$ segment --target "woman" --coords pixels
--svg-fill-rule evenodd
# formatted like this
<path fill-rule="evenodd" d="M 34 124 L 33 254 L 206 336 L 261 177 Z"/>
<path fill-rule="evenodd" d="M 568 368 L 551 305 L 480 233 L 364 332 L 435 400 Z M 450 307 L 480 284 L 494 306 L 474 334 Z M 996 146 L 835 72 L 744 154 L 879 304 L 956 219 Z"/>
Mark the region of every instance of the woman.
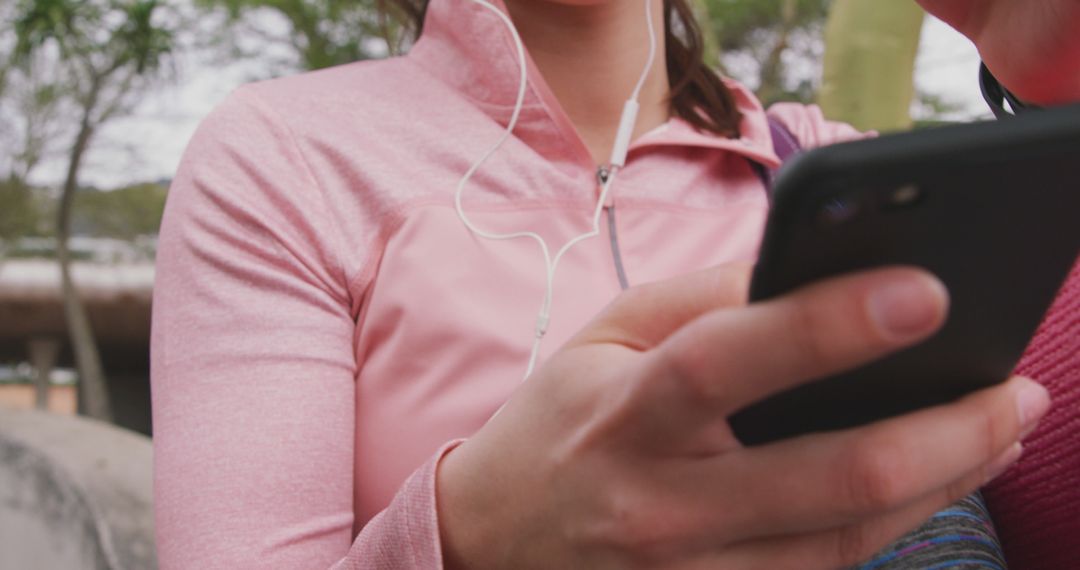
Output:
<path fill-rule="evenodd" d="M 154 322 L 153 365 L 159 557 L 168 567 L 521 568 L 721 567 L 826 568 L 859 562 L 1007 468 L 1049 403 L 1044 389 L 1020 377 L 956 403 L 848 432 L 743 450 L 728 431 L 725 414 L 778 390 L 888 353 L 926 337 L 940 325 L 948 299 L 939 283 L 925 272 L 896 268 L 833 280 L 771 303 L 745 307 L 745 285 L 767 206 L 753 163 L 777 167 L 764 111 L 747 89 L 709 74 L 681 31 L 694 32 L 685 2 L 507 0 L 506 7 L 528 49 L 526 93 L 512 136 L 464 185 L 458 212 L 454 186 L 511 124 L 519 86 L 516 41 L 495 12 L 471 0 L 408 3 L 423 17 L 423 35 L 407 57 L 362 63 L 243 87 L 207 119 L 190 146 L 171 193 L 161 240 Z M 1002 82 L 1028 101 L 1047 104 L 1080 99 L 1080 9 L 1075 1 L 923 1 L 974 40 Z M 531 231 L 553 250 L 590 230 L 625 101 L 640 80 L 639 112 L 627 160 L 603 201 L 619 240 L 584 240 L 568 252 L 554 275 L 548 307 L 544 257 L 533 240 L 491 241 L 476 234 Z M 816 108 L 788 105 L 770 111 L 807 148 L 858 136 L 850 127 L 826 122 Z M 667 16 L 660 42 L 667 65 L 649 66 L 645 5 L 657 22 Z M 542 339 L 535 372 L 521 385 L 535 329 Z M 634 287 L 621 295 L 613 244 Z M 551 309 L 537 327 L 536 308 Z"/>

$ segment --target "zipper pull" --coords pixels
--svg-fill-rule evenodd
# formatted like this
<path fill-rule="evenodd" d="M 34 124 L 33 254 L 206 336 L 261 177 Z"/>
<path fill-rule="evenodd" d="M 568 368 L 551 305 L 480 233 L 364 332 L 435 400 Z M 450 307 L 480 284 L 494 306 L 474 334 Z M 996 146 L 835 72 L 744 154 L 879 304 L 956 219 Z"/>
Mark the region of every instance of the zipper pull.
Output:
<path fill-rule="evenodd" d="M 611 169 L 608 165 L 603 165 L 598 167 L 597 174 L 597 181 L 601 186 L 607 183 L 611 173 Z"/>
<path fill-rule="evenodd" d="M 610 183 L 611 183 L 615 167 L 609 164 L 610 165 L 602 165 L 598 167 L 596 176 L 597 178 L 596 196 L 599 197 L 603 192 L 604 187 Z M 609 208 L 614 206 L 614 197 L 613 192 L 609 192 L 603 206 Z"/>

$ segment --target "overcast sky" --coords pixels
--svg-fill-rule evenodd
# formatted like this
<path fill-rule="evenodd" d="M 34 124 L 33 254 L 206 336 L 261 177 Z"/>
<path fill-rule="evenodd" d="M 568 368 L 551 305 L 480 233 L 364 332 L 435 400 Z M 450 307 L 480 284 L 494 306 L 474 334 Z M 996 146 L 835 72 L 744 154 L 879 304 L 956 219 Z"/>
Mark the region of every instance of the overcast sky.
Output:
<path fill-rule="evenodd" d="M 238 63 L 224 68 L 204 56 L 186 56 L 178 62 L 178 78 L 147 96 L 135 115 L 107 125 L 97 146 L 89 156 L 82 175 L 82 183 L 108 188 L 139 181 L 172 178 L 184 148 L 200 120 L 236 86 L 268 73 L 254 62 Z M 977 84 L 978 55 L 970 42 L 939 21 L 931 18 L 927 21 L 917 65 L 916 82 L 919 89 L 959 104 L 963 109 L 957 119 L 969 119 L 987 115 Z M 55 183 L 63 174 L 63 162 L 56 160 L 42 166 L 36 177 L 38 183 Z"/>

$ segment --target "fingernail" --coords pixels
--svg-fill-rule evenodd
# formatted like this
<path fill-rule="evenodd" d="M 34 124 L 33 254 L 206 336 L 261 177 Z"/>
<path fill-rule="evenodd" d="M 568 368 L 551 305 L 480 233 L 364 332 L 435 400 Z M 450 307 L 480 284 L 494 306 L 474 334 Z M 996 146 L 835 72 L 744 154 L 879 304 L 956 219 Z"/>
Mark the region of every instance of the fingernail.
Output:
<path fill-rule="evenodd" d="M 1021 440 L 1025 438 L 1032 433 L 1049 408 L 1051 401 L 1048 393 L 1044 387 L 1029 380 L 1016 396 L 1020 426 Z"/>
<path fill-rule="evenodd" d="M 943 285 L 935 279 L 924 276 L 909 276 L 902 280 L 894 280 L 871 294 L 869 301 L 869 311 L 871 316 L 882 329 L 894 337 L 909 338 L 923 334 L 938 323 L 941 315 L 943 300 L 947 295 Z"/>
<path fill-rule="evenodd" d="M 1018 441 L 1000 455 L 987 466 L 985 484 L 999 477 L 1020 459 L 1023 451 L 1023 447 Z"/>

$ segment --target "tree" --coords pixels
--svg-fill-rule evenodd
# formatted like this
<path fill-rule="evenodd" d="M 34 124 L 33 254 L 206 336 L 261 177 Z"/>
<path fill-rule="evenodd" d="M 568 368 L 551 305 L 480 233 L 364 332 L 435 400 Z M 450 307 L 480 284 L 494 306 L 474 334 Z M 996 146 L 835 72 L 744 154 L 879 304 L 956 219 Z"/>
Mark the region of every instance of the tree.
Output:
<path fill-rule="evenodd" d="M 156 76 L 172 48 L 174 33 L 160 24 L 162 4 L 157 0 L 19 0 L 15 10 L 16 45 L 14 51 L 16 65 L 27 73 L 33 73 L 44 60 L 54 64 L 56 73 L 50 79 L 58 95 L 71 103 L 78 112 L 68 152 L 68 167 L 58 208 L 56 225 L 57 253 L 61 271 L 65 315 L 80 377 L 80 405 L 85 414 L 103 420 L 112 419 L 105 377 L 93 333 L 71 277 L 68 243 L 73 204 L 83 159 L 101 125 L 131 111 L 138 97 Z"/>
<path fill-rule="evenodd" d="M 8 255 L 13 241 L 26 236 L 41 235 L 44 210 L 40 206 L 47 199 L 41 188 L 34 188 L 28 181 L 31 174 L 47 153 L 49 141 L 54 141 L 62 123 L 59 100 L 54 89 L 37 70 L 43 66 L 34 66 L 33 72 L 25 66 L 16 65 L 15 51 L 17 39 L 14 27 L 15 4 L 3 1 L 0 5 L 0 261 Z"/>
<path fill-rule="evenodd" d="M 922 9 L 911 0 L 835 0 L 826 30 L 826 53 L 820 103 L 827 117 L 850 123 L 861 129 L 875 129 L 885 131 L 909 129 L 912 125 L 910 110 L 915 92 L 913 76 L 924 16 Z"/>
<path fill-rule="evenodd" d="M 306 0 L 195 0 L 198 7 L 223 13 L 229 27 L 255 39 L 263 48 L 251 55 L 265 58 L 265 46 L 284 46 L 295 58 L 295 69 L 316 69 L 400 52 L 410 42 L 391 4 L 385 0 L 324 0 L 317 2 Z M 721 54 L 743 56 L 756 62 L 754 77 L 739 74 L 740 78 L 759 85 L 759 92 L 767 102 L 784 99 L 811 100 L 814 94 L 808 78 L 790 85 L 786 56 L 794 51 L 811 56 L 819 44 L 819 30 L 825 19 L 830 0 L 693 0 L 703 31 L 707 63 L 723 68 Z M 242 42 L 234 36 L 231 40 L 234 49 Z"/>
<path fill-rule="evenodd" d="M 57 92 L 57 86 L 49 79 L 56 75 L 50 67 L 50 58 L 42 54 L 36 54 L 34 65 L 18 65 L 14 52 L 18 43 L 14 27 L 15 7 L 12 3 L 0 3 L 0 150 L 0 178 L 6 178 L 14 184 L 26 184 L 32 172 L 47 154 L 50 143 L 55 141 L 64 124 L 60 98 Z"/>
<path fill-rule="evenodd" d="M 820 42 L 820 30 L 828 12 L 831 0 L 697 0 L 707 47 L 707 61 L 723 69 L 730 66 L 724 64 L 741 58 L 753 60 L 756 68 L 754 75 L 738 74 L 742 80 L 756 84 L 759 97 L 767 104 L 781 100 L 811 101 L 813 93 L 809 78 L 793 82 L 787 55 L 805 59 L 814 59 Z"/>
<path fill-rule="evenodd" d="M 284 46 L 297 56 L 296 66 L 302 69 L 312 70 L 395 53 L 403 41 L 400 28 L 384 9 L 385 0 L 323 0 L 315 2 L 308 0 L 196 0 L 196 5 L 206 9 L 224 11 L 228 26 L 239 26 L 242 30 L 271 45 Z M 267 15 L 277 16 L 287 24 L 288 30 L 279 30 Z"/>

